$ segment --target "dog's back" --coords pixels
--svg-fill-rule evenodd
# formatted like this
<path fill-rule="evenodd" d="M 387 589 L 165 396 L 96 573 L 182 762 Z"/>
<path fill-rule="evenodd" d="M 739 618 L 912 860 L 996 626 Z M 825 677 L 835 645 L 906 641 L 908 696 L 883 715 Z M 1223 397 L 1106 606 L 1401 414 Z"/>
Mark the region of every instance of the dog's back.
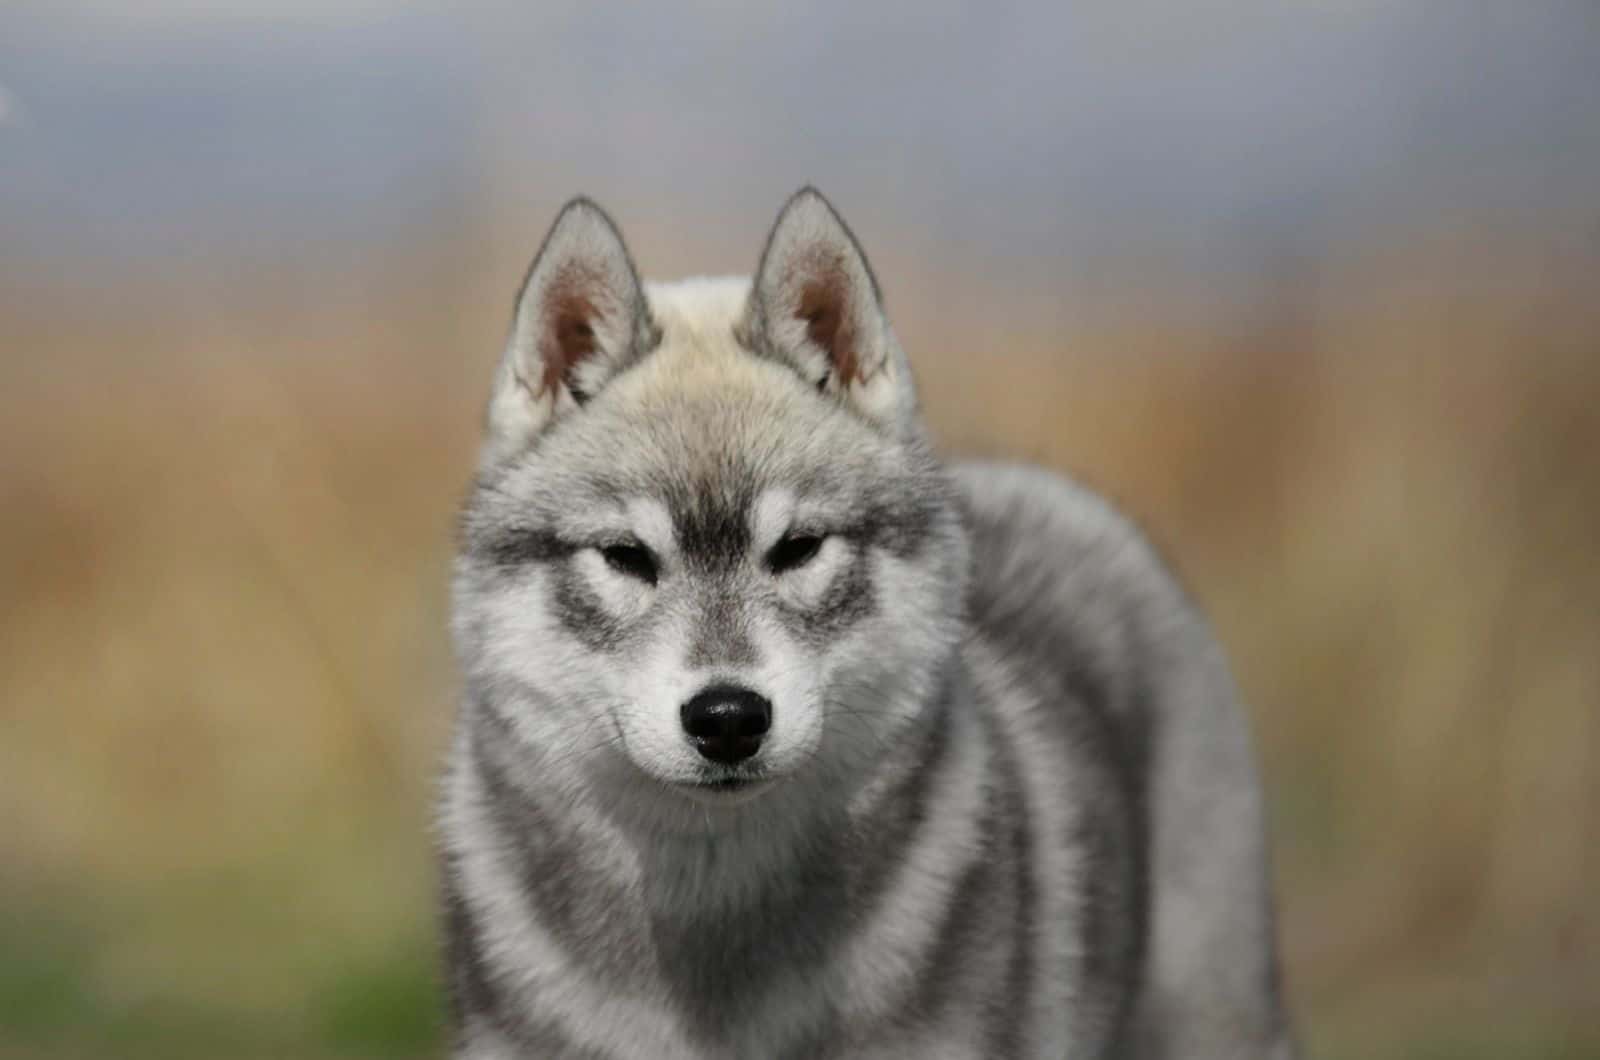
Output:
<path fill-rule="evenodd" d="M 954 468 L 973 543 L 970 657 L 976 667 L 1030 691 L 992 696 L 993 708 L 1027 712 L 1023 725 L 1039 738 L 1035 769 L 1067 787 L 1064 795 L 1087 814 L 1074 842 L 1093 861 L 1088 913 L 1090 977 L 1108 1013 L 1121 1025 L 1119 1057 L 1289 1057 L 1292 1051 L 1280 994 L 1260 795 L 1248 732 L 1229 673 L 1207 626 L 1139 531 L 1100 497 L 1058 476 L 1026 466 L 971 462 Z M 1077 777 L 1062 777 L 1069 760 Z"/>

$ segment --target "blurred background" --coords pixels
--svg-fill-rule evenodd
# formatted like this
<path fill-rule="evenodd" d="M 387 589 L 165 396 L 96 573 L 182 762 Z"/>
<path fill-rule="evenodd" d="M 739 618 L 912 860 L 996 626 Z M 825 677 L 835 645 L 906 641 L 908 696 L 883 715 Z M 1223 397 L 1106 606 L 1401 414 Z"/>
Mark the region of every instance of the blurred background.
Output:
<path fill-rule="evenodd" d="M 480 409 L 523 268 L 561 201 L 583 190 L 615 213 L 649 276 L 747 271 L 784 196 L 815 180 L 868 246 L 946 448 L 1029 458 L 1081 474 L 1138 515 L 1208 606 L 1250 701 L 1269 787 L 1288 980 L 1312 1058 L 1600 1058 L 1600 7 L 1591 0 L 1356 0 L 824 5 L 386 5 L 358 0 L 13 2 L 0 9 L 0 1058 L 438 1057 L 429 806 L 455 681 L 445 629 L 452 513 L 471 472 Z"/>

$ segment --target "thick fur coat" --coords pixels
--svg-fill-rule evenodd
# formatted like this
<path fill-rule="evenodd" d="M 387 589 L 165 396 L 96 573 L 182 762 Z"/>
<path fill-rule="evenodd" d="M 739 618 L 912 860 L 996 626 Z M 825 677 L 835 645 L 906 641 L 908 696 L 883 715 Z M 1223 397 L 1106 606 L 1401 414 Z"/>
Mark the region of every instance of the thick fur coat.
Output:
<path fill-rule="evenodd" d="M 821 195 L 805 189 L 784 206 L 752 279 L 642 285 L 614 224 L 585 199 L 564 209 L 527 275 L 490 403 L 481 467 L 463 513 L 455 587 L 455 630 L 465 687 L 440 810 L 442 879 L 457 1058 L 522 1058 L 1017 1057 L 1276 1058 L 1292 1055 L 1279 989 L 1259 792 L 1248 734 L 1225 663 L 1205 623 L 1137 531 L 1096 496 L 1041 469 L 941 462 L 923 432 L 908 362 L 887 321 L 877 283 L 855 239 Z"/>

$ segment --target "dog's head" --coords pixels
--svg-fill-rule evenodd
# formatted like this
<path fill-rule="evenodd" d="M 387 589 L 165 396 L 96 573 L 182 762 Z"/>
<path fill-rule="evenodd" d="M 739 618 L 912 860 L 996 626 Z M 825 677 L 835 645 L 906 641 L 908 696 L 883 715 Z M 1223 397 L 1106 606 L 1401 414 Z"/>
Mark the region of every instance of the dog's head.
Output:
<path fill-rule="evenodd" d="M 907 361 L 888 325 L 874 276 L 853 236 L 823 197 L 808 188 L 791 199 L 776 221 L 753 280 L 697 280 L 659 287 L 642 285 L 616 227 L 597 206 L 578 199 L 563 209 L 527 275 L 490 404 L 481 468 L 464 516 L 456 595 L 457 637 L 470 684 L 547 774 L 564 781 L 625 776 L 654 798 L 731 805 L 799 774 L 833 785 L 862 774 L 914 720 L 956 638 L 966 550 L 946 481 L 923 436 Z"/>

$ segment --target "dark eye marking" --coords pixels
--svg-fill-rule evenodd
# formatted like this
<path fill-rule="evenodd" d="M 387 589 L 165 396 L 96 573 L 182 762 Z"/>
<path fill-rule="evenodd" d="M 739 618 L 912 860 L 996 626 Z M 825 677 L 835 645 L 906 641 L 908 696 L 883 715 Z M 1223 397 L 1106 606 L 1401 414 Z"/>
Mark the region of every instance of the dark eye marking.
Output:
<path fill-rule="evenodd" d="M 600 551 L 603 558 L 610 567 L 619 572 L 653 586 L 658 582 L 658 567 L 654 555 L 643 545 L 636 543 L 619 543 L 602 547 Z"/>
<path fill-rule="evenodd" d="M 790 533 L 770 549 L 766 557 L 766 564 L 773 574 L 780 575 L 804 566 L 817 556 L 825 536 L 818 533 Z"/>
<path fill-rule="evenodd" d="M 475 551 L 491 560 L 499 566 L 512 569 L 535 563 L 546 563 L 568 557 L 575 548 L 549 532 L 520 527 L 513 528 L 478 539 L 473 544 Z"/>

